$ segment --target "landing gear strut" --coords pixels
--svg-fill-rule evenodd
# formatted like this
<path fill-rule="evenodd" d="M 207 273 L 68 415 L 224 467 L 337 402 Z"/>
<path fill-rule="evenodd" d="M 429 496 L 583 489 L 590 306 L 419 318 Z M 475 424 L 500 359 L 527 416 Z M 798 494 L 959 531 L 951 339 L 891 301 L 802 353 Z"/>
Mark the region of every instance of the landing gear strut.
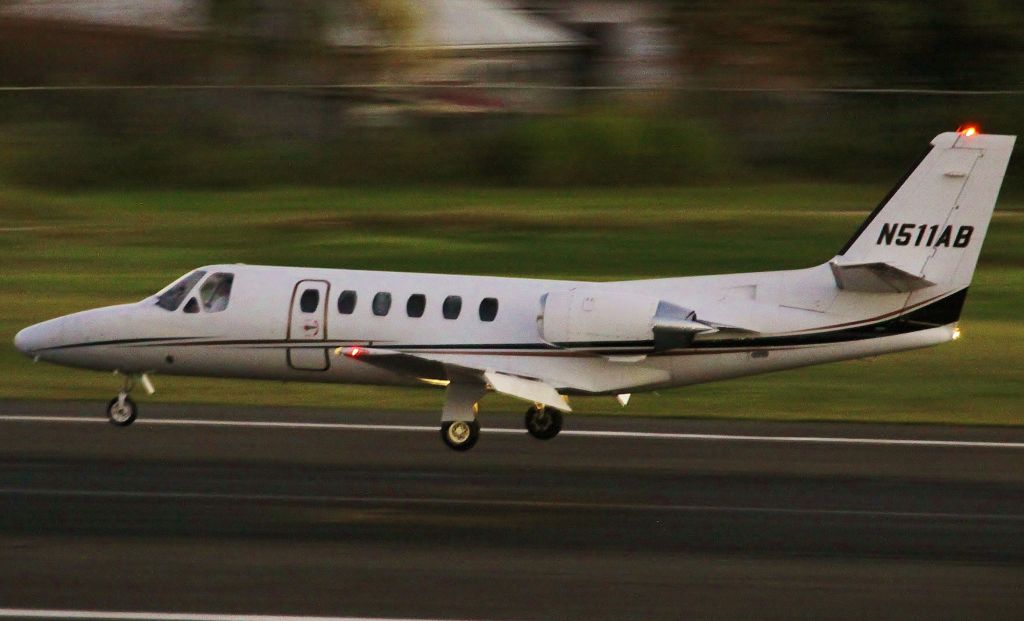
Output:
<path fill-rule="evenodd" d="M 561 431 L 563 420 L 563 416 L 558 410 L 540 405 L 534 405 L 529 408 L 525 415 L 525 426 L 530 435 L 538 439 L 545 440 L 553 438 Z"/>

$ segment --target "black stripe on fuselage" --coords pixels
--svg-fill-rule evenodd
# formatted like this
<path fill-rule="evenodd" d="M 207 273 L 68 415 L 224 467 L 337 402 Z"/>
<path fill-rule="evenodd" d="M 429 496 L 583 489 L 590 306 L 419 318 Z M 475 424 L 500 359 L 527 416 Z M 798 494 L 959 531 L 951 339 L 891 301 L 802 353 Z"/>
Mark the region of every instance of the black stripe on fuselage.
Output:
<path fill-rule="evenodd" d="M 968 290 L 966 288 L 897 317 L 858 326 L 834 330 L 801 334 L 715 340 L 711 339 L 693 343 L 690 348 L 699 349 L 708 349 L 726 347 L 735 347 L 739 344 L 752 347 L 772 347 L 826 344 L 848 342 L 909 333 L 948 325 L 958 321 Z"/>
<path fill-rule="evenodd" d="M 127 339 L 117 339 L 101 341 L 94 341 L 86 342 L 42 348 L 37 351 L 47 351 L 111 345 L 143 345 L 147 346 L 154 345 L 172 344 L 176 345 L 187 344 L 204 344 L 202 343 L 194 343 L 195 339 L 204 337 L 188 336 L 190 337 L 146 337 Z M 189 343 L 181 343 L 181 341 L 194 341 Z"/>

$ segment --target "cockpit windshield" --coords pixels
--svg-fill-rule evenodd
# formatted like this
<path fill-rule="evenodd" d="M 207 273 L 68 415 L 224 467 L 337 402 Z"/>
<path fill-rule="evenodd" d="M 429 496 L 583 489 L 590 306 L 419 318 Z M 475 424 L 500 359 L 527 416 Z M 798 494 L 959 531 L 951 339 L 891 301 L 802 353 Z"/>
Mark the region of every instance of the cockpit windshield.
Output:
<path fill-rule="evenodd" d="M 179 307 L 186 296 L 207 272 L 200 270 L 196 270 L 178 281 L 157 296 L 156 305 L 170 311 L 175 311 Z"/>
<path fill-rule="evenodd" d="M 214 273 L 201 285 L 199 296 L 201 300 L 204 312 L 219 312 L 226 309 L 229 301 L 233 280 L 233 274 L 227 273 Z"/>

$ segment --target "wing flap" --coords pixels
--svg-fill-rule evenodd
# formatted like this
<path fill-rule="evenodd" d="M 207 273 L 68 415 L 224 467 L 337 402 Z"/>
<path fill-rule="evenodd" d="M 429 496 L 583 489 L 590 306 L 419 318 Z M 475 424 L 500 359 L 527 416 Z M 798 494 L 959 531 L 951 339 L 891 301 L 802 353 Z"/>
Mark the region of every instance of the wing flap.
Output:
<path fill-rule="evenodd" d="M 515 376 L 491 370 L 483 372 L 483 377 L 494 390 L 501 393 L 528 401 L 542 404 L 564 412 L 571 412 L 570 407 L 554 387 L 542 381 Z"/>
<path fill-rule="evenodd" d="M 568 413 L 572 410 L 553 385 L 540 380 L 524 377 L 490 369 L 484 369 L 451 362 L 445 362 L 420 355 L 390 350 L 356 346 L 339 348 L 335 350 L 336 355 L 348 356 L 366 363 L 415 376 L 430 382 L 447 380 L 472 383 L 476 382 L 485 383 L 497 392 L 528 401 L 545 405 Z"/>
<path fill-rule="evenodd" d="M 665 369 L 639 364 L 644 359 L 630 360 L 634 364 L 609 364 L 608 360 L 599 356 L 581 358 L 571 366 L 566 365 L 563 357 L 532 356 L 528 357 L 507 357 L 500 353 L 489 355 L 471 355 L 435 352 L 406 352 L 361 346 L 337 348 L 334 353 L 388 370 L 405 374 L 430 384 L 445 384 L 449 381 L 487 382 L 483 373 L 493 372 L 512 377 L 544 383 L 554 391 L 596 394 L 618 394 L 637 387 L 658 385 L 668 381 L 669 375 Z M 551 392 L 544 393 L 544 399 L 537 399 L 539 387 L 533 386 L 522 397 L 531 401 L 554 402 Z M 549 403 L 554 407 L 565 404 L 563 403 Z M 498 383 L 504 385 L 499 377 Z"/>

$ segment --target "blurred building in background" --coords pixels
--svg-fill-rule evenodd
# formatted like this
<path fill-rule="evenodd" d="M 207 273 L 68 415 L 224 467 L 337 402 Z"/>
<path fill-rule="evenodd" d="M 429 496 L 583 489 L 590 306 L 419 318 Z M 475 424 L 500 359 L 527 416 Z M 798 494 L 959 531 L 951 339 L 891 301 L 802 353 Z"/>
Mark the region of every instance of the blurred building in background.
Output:
<path fill-rule="evenodd" d="M 323 37 L 330 48 L 356 50 L 367 56 L 385 59 L 373 81 L 380 86 L 378 106 L 361 110 L 364 114 L 391 112 L 437 116 L 549 111 L 565 98 L 552 89 L 573 85 L 578 60 L 591 45 L 588 39 L 554 21 L 523 10 L 505 0 L 424 0 L 397 4 L 401 17 L 382 29 L 379 17 L 380 5 L 374 5 L 376 12 L 359 2 L 337 3 Z M 514 84 L 541 88 L 489 88 Z"/>
<path fill-rule="evenodd" d="M 548 111 L 569 99 L 556 88 L 581 86 L 654 86 L 675 83 L 674 59 L 663 7 L 656 3 L 621 0 L 516 3 L 508 0 L 457 0 L 294 2 L 286 0 L 247 3 L 201 0 L 7 0 L 0 5 L 0 63 L 6 84 L 37 85 L 131 85 L 164 84 L 199 85 L 372 85 L 380 87 L 349 91 L 341 96 L 354 104 L 345 111 L 356 119 L 393 114 L 453 115 Z M 510 84 L 555 88 L 489 89 L 492 85 Z"/>
<path fill-rule="evenodd" d="M 678 62 L 665 4 L 651 1 L 609 0 L 528 1 L 500 0 L 353 0 L 292 2 L 287 0 L 241 3 L 217 0 L 8 0 L 0 4 L 0 66 L 7 84 L 40 85 L 186 84 L 365 85 L 420 86 L 424 89 L 361 91 L 356 98 L 364 103 L 351 111 L 358 115 L 394 112 L 436 114 L 547 111 L 570 99 L 550 88 L 493 90 L 487 86 L 512 84 L 542 87 L 657 87 L 678 83 Z"/>
<path fill-rule="evenodd" d="M 588 42 L 580 51 L 575 67 L 574 85 L 586 87 L 597 86 L 658 88 L 680 84 L 679 40 L 672 23 L 671 7 L 668 3 L 648 0 L 521 0 L 519 5 L 533 13 L 547 18 L 579 33 Z"/>
<path fill-rule="evenodd" d="M 444 181 L 524 184 L 673 183 L 723 178 L 747 164 L 791 177 L 888 169 L 905 158 L 904 148 L 969 120 L 1003 133 L 1021 133 L 1024 99 L 1024 5 L 1017 0 L 922 2 L 915 0 L 808 2 L 801 0 L 709 2 L 702 0 L 0 0 L 0 176 L 28 183 L 125 181 L 203 184 L 273 182 Z"/>

